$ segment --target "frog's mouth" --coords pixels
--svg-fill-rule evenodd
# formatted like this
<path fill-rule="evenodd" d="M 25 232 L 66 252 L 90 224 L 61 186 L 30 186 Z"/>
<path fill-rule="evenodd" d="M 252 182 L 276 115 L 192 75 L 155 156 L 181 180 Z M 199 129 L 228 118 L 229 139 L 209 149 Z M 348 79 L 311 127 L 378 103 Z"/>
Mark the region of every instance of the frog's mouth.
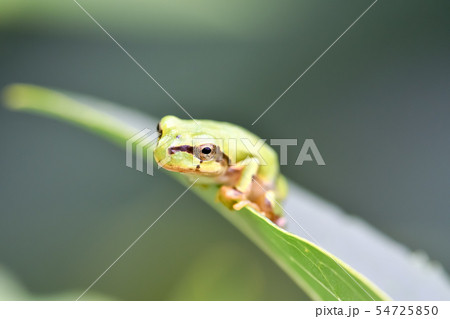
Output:
<path fill-rule="evenodd" d="M 177 172 L 186 174 L 190 174 L 214 177 L 223 174 L 227 167 L 228 161 L 228 157 L 225 156 L 225 158 L 220 158 L 220 160 L 213 160 L 219 166 L 209 170 L 201 169 L 202 166 L 206 164 L 207 161 L 200 160 L 199 164 L 195 166 L 191 167 L 175 167 L 171 165 L 170 161 L 164 163 L 164 161 L 161 162 L 157 160 L 158 164 L 161 167 L 169 171 Z M 197 158 L 194 153 L 194 147 L 190 145 L 180 145 L 178 146 L 172 146 L 167 149 L 167 153 L 169 157 L 179 152 L 183 152 L 191 154 L 195 158 Z"/>
<path fill-rule="evenodd" d="M 176 168 L 165 165 L 164 164 L 163 168 L 169 171 L 185 174 L 199 175 L 209 177 L 214 177 L 219 176 L 223 173 L 221 171 L 217 172 L 210 172 L 200 171 L 199 169 L 195 168 L 180 168 L 178 167 Z"/>

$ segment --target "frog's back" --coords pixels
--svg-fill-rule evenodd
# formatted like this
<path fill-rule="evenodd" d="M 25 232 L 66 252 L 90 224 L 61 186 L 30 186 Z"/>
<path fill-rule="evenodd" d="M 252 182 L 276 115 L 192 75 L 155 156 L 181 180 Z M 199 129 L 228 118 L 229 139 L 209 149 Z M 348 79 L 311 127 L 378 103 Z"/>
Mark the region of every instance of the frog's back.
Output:
<path fill-rule="evenodd" d="M 278 156 L 274 149 L 265 142 L 260 148 L 258 143 L 261 139 L 261 138 L 248 130 L 232 123 L 209 120 L 199 120 L 200 126 L 203 126 L 203 131 L 213 136 L 225 139 L 234 139 L 236 142 L 236 146 L 234 151 L 230 140 L 224 142 L 224 152 L 230 155 L 230 158 L 234 158 L 236 162 L 244 160 L 250 156 L 261 160 L 261 163 L 265 163 L 265 165 L 261 165 L 259 173 L 263 175 L 265 179 L 274 180 L 278 174 Z"/>

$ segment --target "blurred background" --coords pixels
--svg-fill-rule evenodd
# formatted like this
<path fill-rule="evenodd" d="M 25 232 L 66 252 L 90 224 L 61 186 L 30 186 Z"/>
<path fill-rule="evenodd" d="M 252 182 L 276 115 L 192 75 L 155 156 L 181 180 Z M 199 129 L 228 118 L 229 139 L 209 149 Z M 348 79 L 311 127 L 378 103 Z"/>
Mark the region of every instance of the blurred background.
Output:
<path fill-rule="evenodd" d="M 415 250 L 423 251 L 450 271 L 449 234 L 450 90 L 450 1 L 379 1 L 278 103 L 251 128 L 252 123 L 373 1 L 220 1 L 78 0 L 195 118 L 207 118 L 234 122 L 250 129 L 264 138 L 313 138 L 327 165 L 293 166 L 301 146 L 291 148 L 283 173 L 301 185 L 371 223 L 387 235 Z M 156 219 L 184 189 L 161 172 L 152 177 L 126 167 L 124 151 L 88 133 L 64 123 L 0 108 L 0 273 L 1 299 L 74 299 L 114 261 L 144 229 Z M 83 299 L 156 300 L 295 300 L 308 299 L 274 263 L 224 219 L 191 194 L 187 194 L 87 293 Z M 167 114 L 187 117 L 107 36 L 72 0 L 0 0 L 0 88 L 12 82 L 25 82 L 88 94 L 130 106 L 160 118 Z"/>

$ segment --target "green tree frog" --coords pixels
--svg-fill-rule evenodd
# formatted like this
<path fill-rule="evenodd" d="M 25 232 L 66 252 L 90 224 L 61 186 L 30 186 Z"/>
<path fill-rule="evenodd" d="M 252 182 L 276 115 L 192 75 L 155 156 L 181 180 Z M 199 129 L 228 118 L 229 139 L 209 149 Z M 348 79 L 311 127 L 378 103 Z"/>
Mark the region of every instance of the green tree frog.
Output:
<path fill-rule="evenodd" d="M 181 173 L 192 179 L 199 179 L 198 184 L 215 184 L 220 186 L 217 196 L 217 199 L 230 209 L 239 210 L 246 206 L 249 206 L 278 225 L 283 226 L 284 220 L 280 203 L 287 194 L 287 184 L 285 179 L 280 173 L 277 153 L 261 139 L 245 129 L 231 123 L 208 120 L 183 120 L 171 115 L 163 117 L 157 127 L 159 137 L 154 153 L 155 159 L 159 166 L 167 170 Z"/>

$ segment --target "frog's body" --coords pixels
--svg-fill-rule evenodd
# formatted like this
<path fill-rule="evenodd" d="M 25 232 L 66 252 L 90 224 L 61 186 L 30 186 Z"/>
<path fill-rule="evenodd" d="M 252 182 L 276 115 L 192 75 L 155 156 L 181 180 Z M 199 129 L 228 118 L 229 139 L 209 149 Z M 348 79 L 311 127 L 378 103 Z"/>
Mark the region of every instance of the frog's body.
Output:
<path fill-rule="evenodd" d="M 278 203 L 284 198 L 287 192 L 287 186 L 284 178 L 279 172 L 278 155 L 268 144 L 263 144 L 259 137 L 240 127 L 229 123 L 206 120 L 182 120 L 172 116 L 165 116 L 158 125 L 160 136 L 154 153 L 155 159 L 162 167 L 168 170 L 182 173 L 189 177 L 199 178 L 199 183 L 221 185 L 217 198 L 226 206 L 238 210 L 248 205 L 278 224 L 282 223 L 282 210 Z"/>

